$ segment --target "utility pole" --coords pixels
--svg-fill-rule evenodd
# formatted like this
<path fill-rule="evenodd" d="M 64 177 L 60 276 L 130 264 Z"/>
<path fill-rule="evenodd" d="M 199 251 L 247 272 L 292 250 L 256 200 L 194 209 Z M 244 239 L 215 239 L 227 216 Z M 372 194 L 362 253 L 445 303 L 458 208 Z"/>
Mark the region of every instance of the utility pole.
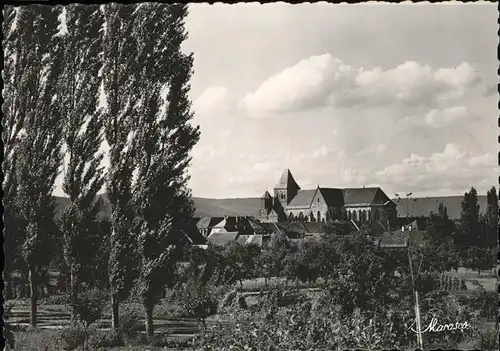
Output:
<path fill-rule="evenodd" d="M 410 252 L 409 244 L 407 241 L 406 246 L 407 246 L 409 263 L 410 271 L 412 282 L 412 288 L 415 300 L 415 312 L 417 332 L 417 341 L 418 349 L 423 350 L 423 344 L 421 328 L 421 323 L 419 305 L 419 297 L 418 292 L 415 285 L 415 279 L 414 275 L 412 262 Z"/>

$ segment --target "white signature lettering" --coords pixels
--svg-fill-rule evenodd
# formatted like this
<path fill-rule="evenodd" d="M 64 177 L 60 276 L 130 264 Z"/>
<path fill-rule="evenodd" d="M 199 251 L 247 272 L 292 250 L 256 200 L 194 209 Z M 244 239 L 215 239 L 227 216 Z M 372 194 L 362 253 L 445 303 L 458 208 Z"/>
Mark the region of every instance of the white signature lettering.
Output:
<path fill-rule="evenodd" d="M 438 321 L 437 318 L 433 317 L 431 321 L 425 330 L 421 331 L 420 334 L 427 332 L 438 332 L 447 331 L 458 330 L 463 331 L 464 329 L 468 329 L 471 325 L 466 321 L 462 323 L 458 322 L 454 323 L 437 325 Z M 416 333 L 420 333 L 418 331 L 413 329 L 413 327 L 410 327 L 411 330 Z"/>

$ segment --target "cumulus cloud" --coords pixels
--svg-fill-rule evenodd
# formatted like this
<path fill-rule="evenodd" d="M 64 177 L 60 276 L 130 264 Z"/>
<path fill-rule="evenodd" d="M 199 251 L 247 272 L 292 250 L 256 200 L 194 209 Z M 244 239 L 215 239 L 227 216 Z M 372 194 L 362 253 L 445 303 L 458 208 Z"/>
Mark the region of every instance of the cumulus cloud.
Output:
<path fill-rule="evenodd" d="M 487 97 L 498 93 L 498 86 L 496 85 L 488 85 L 483 91 L 483 96 Z"/>
<path fill-rule="evenodd" d="M 480 155 L 472 155 L 455 144 L 447 144 L 442 152 L 435 153 L 427 157 L 414 154 L 412 154 L 404 159 L 399 163 L 391 165 L 377 171 L 375 175 L 378 182 L 384 184 L 389 184 L 391 188 L 396 189 L 409 188 L 413 190 L 427 190 L 431 189 L 436 190 L 443 189 L 455 191 L 461 191 L 471 186 L 478 186 L 478 183 L 494 183 L 497 171 L 495 155 L 491 153 L 487 153 Z"/>
<path fill-rule="evenodd" d="M 215 115 L 227 112 L 229 109 L 229 96 L 228 89 L 224 87 L 213 86 L 208 88 L 198 97 L 194 100 L 193 105 L 193 109 L 195 113 L 195 119 L 205 118 L 209 118 Z"/>
<path fill-rule="evenodd" d="M 454 68 L 441 68 L 437 69 L 412 61 L 406 62 L 394 68 L 385 71 L 378 67 L 371 69 L 351 66 L 328 54 L 313 56 L 298 63 L 269 78 L 260 85 L 255 92 L 246 95 L 240 102 L 240 107 L 247 110 L 252 117 L 267 117 L 273 114 L 303 111 L 328 106 L 341 107 L 367 107 L 398 104 L 408 106 L 433 105 L 462 97 L 466 90 L 481 82 L 481 78 L 475 69 L 465 62 Z"/>
<path fill-rule="evenodd" d="M 408 117 L 401 119 L 399 123 L 404 127 L 418 127 L 441 128 L 464 123 L 479 121 L 479 117 L 473 113 L 465 106 L 456 106 L 440 109 L 432 109 L 426 113 L 423 117 L 419 116 Z"/>
<path fill-rule="evenodd" d="M 384 153 L 387 149 L 386 145 L 384 144 L 380 144 L 376 146 L 364 149 L 356 153 L 357 156 L 366 155 L 372 155 L 374 154 L 379 155 Z"/>

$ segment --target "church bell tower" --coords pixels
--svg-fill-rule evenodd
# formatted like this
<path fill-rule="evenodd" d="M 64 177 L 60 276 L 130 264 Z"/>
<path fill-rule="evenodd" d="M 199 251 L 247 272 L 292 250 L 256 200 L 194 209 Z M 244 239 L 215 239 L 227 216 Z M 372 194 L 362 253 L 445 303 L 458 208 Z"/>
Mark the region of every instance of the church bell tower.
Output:
<path fill-rule="evenodd" d="M 274 188 L 274 194 L 275 208 L 278 204 L 284 211 L 290 202 L 297 194 L 297 193 L 300 188 L 293 177 L 289 169 L 285 169 L 278 182 Z"/>

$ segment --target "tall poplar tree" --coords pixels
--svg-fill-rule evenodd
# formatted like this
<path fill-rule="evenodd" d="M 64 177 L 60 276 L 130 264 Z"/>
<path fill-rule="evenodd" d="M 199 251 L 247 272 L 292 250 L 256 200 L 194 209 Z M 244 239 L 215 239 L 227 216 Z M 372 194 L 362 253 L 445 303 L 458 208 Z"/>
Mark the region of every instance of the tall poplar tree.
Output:
<path fill-rule="evenodd" d="M 106 180 L 106 192 L 110 205 L 111 215 L 110 224 L 111 228 L 108 272 L 111 291 L 112 319 L 112 328 L 118 332 L 119 323 L 119 304 L 128 297 L 132 288 L 136 271 L 136 241 L 132 230 L 133 226 L 134 212 L 131 202 L 132 190 L 132 179 L 135 165 L 133 157 L 134 149 L 132 144 L 135 127 L 133 123 L 133 113 L 137 100 L 136 88 L 137 72 L 136 64 L 137 46 L 133 33 L 136 5 L 123 5 L 115 3 L 110 3 L 103 6 L 106 21 L 103 43 L 103 73 L 104 91 L 106 98 L 105 119 L 105 139 L 109 147 L 109 163 Z"/>
<path fill-rule="evenodd" d="M 497 236 L 499 221 L 499 214 L 498 197 L 497 192 L 494 186 L 487 192 L 487 206 L 485 214 L 486 228 L 486 243 L 485 243 L 487 247 L 495 247 L 497 242 Z"/>
<path fill-rule="evenodd" d="M 478 203 L 477 192 L 473 186 L 470 191 L 464 194 L 464 197 L 462 203 L 462 207 L 461 216 L 459 222 L 459 226 L 461 233 L 461 237 L 459 242 L 463 248 L 478 245 L 480 237 L 481 231 L 481 227 L 479 221 L 479 217 L 480 207 Z"/>
<path fill-rule="evenodd" d="M 102 65 L 102 33 L 103 17 L 98 5 L 86 5 L 72 4 L 65 7 L 66 27 L 67 31 L 62 38 L 64 47 L 63 54 L 63 72 L 59 89 L 61 108 L 64 119 L 64 131 L 65 153 L 68 158 L 68 163 L 64 171 L 63 191 L 69 196 L 69 203 L 61 216 L 60 225 L 63 236 L 63 253 L 65 262 L 70 274 L 71 302 L 75 305 L 84 268 L 89 269 L 95 261 L 93 258 L 100 253 L 92 251 L 98 228 L 96 217 L 102 204 L 97 199 L 97 194 L 104 184 L 104 170 L 101 164 L 104 155 L 100 149 L 103 138 L 103 113 L 98 107 L 101 81 L 99 71 Z"/>
<path fill-rule="evenodd" d="M 3 177 L 2 182 L 4 225 L 4 240 L 5 264 L 4 269 L 5 295 L 7 299 L 12 298 L 11 273 L 22 261 L 20 254 L 20 249 L 24 235 L 24 224 L 18 210 L 16 199 L 18 188 L 18 181 L 16 175 L 17 151 L 22 134 L 26 110 L 29 106 L 23 98 L 27 94 L 30 79 L 34 79 L 34 71 L 29 70 L 28 56 L 30 52 L 30 47 L 22 43 L 30 41 L 27 37 L 26 28 L 19 27 L 19 21 L 23 21 L 25 15 L 12 6 L 6 6 L 3 10 L 4 19 L 3 26 L 4 37 L 3 41 L 4 55 L 4 63 L 3 78 L 4 82 L 3 99 L 2 139 L 4 147 L 2 149 L 2 161 Z"/>
<path fill-rule="evenodd" d="M 180 252 L 182 240 L 189 226 L 193 213 L 193 208 L 187 184 L 188 178 L 187 169 L 191 160 L 190 152 L 199 139 L 199 127 L 194 127 L 189 123 L 192 118 L 191 105 L 188 94 L 190 88 L 189 81 L 192 73 L 193 55 L 181 52 L 181 45 L 187 37 L 184 20 L 187 15 L 187 5 L 179 4 L 175 5 L 153 4 L 144 3 L 139 6 L 137 13 L 140 26 L 137 26 L 138 63 L 140 104 L 137 110 L 137 126 L 136 145 L 138 170 L 133 195 L 136 214 L 141 224 L 138 245 L 140 255 L 139 290 L 145 314 L 146 334 L 150 337 L 154 336 L 153 321 L 153 309 L 161 297 Z"/>
<path fill-rule="evenodd" d="M 51 260 L 51 248 L 57 228 L 54 222 L 55 200 L 52 194 L 61 163 L 62 118 L 58 101 L 57 88 L 60 81 L 61 67 L 61 39 L 57 34 L 61 7 L 32 5 L 18 8 L 17 26 L 21 36 L 20 41 L 27 49 L 25 71 L 22 80 L 27 86 L 20 98 L 21 102 L 20 110 L 23 115 L 23 137 L 18 141 L 16 175 L 18 181 L 17 208 L 23 219 L 27 223 L 25 237 L 22 248 L 22 254 L 29 271 L 31 306 L 31 326 L 37 326 L 37 303 L 39 295 L 41 274 Z"/>

